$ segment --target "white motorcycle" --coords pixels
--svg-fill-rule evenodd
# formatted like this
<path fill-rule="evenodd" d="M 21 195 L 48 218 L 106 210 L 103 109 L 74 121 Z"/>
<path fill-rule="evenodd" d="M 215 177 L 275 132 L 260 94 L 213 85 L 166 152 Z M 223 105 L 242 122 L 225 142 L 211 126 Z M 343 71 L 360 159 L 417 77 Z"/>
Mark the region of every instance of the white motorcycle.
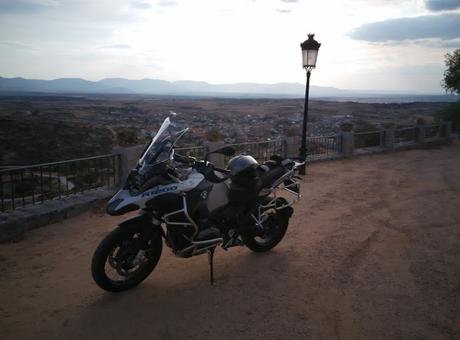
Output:
<path fill-rule="evenodd" d="M 234 246 L 245 246 L 256 252 L 266 252 L 276 246 L 285 235 L 292 212 L 292 204 L 301 197 L 296 169 L 305 163 L 295 160 L 272 155 L 272 159 L 260 164 L 250 155 L 240 155 L 230 159 L 227 169 L 220 169 L 207 160 L 211 153 L 233 156 L 235 152 L 232 147 L 224 147 L 207 154 L 204 161 L 175 153 L 174 146 L 188 129 L 177 131 L 167 117 L 158 132 L 144 151 L 135 169 L 131 170 L 124 187 L 108 201 L 107 212 L 111 215 L 121 215 L 134 210 L 141 210 L 139 215 L 123 222 L 103 239 L 93 254 L 91 270 L 94 281 L 103 289 L 113 292 L 122 291 L 136 286 L 152 272 L 161 257 L 163 240 L 176 256 L 184 258 L 207 253 L 209 258 L 211 281 L 213 285 L 213 257 L 215 248 L 220 245 L 224 250 Z"/>

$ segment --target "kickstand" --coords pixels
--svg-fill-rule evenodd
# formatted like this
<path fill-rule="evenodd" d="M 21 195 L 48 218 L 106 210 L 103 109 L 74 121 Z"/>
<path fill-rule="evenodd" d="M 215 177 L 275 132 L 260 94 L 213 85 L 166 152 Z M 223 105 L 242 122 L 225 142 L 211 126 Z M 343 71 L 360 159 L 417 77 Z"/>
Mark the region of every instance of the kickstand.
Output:
<path fill-rule="evenodd" d="M 215 247 L 207 250 L 208 254 L 208 258 L 210 271 L 210 284 L 211 286 L 214 285 L 214 281 L 213 266 L 213 259 L 215 248 Z"/>

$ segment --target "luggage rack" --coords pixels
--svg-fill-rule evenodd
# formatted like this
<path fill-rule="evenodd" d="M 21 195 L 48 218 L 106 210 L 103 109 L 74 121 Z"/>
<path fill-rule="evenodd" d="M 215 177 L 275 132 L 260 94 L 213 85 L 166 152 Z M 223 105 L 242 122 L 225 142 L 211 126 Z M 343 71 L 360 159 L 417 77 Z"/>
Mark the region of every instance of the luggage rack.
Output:
<path fill-rule="evenodd" d="M 276 210 L 281 210 L 287 207 L 291 206 L 295 203 L 300 200 L 301 196 L 300 191 L 300 186 L 298 181 L 299 177 L 294 174 L 294 170 L 290 170 L 278 179 L 269 187 L 261 191 L 264 195 L 273 194 L 272 200 L 268 203 L 264 205 L 260 205 L 258 209 L 259 221 L 263 215 L 267 215 L 261 210 L 265 210 L 268 208 L 273 208 Z M 281 197 L 285 199 L 286 203 L 280 205 L 278 198 Z M 283 192 L 290 194 L 285 196 L 281 196 L 278 194 Z M 290 181 L 291 182 L 286 184 L 286 181 Z M 292 198 L 290 201 L 288 197 Z"/>

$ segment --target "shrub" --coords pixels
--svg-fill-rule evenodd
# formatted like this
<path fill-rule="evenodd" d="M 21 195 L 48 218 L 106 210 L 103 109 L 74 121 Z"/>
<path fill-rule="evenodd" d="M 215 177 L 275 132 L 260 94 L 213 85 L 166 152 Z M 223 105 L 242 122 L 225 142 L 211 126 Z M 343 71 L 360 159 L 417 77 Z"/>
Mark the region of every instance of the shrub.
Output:
<path fill-rule="evenodd" d="M 355 130 L 355 147 L 358 148 L 367 147 L 380 146 L 380 129 L 376 126 L 370 123 L 366 122 L 359 122 L 359 124 Z"/>
<path fill-rule="evenodd" d="M 353 129 L 353 123 L 349 122 L 343 122 L 340 126 L 341 130 L 345 132 L 351 132 Z"/>
<path fill-rule="evenodd" d="M 451 121 L 452 123 L 452 129 L 455 131 L 460 131 L 460 102 L 456 102 L 449 105 L 445 108 L 437 113 L 435 116 L 436 120 L 439 124 L 440 120 Z"/>

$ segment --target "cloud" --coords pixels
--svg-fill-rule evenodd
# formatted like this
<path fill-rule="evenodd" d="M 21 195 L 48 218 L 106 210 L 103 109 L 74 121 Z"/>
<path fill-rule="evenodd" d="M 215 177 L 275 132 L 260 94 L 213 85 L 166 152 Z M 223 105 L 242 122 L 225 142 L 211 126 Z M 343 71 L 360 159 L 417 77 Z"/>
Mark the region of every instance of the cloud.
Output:
<path fill-rule="evenodd" d="M 425 39 L 409 40 L 405 41 L 401 44 L 408 47 L 413 46 L 419 46 L 431 48 L 444 48 L 455 49 L 460 48 L 460 39 L 443 40 L 435 38 L 428 38 L 430 39 Z M 386 42 L 382 45 L 389 46 L 393 46 L 395 42 Z"/>
<path fill-rule="evenodd" d="M 425 4 L 428 10 L 432 11 L 436 11 L 453 10 L 459 8 L 460 8 L 460 0 L 425 0 Z"/>
<path fill-rule="evenodd" d="M 177 3 L 173 1 L 169 1 L 165 0 L 167 1 L 161 1 L 157 4 L 160 6 L 175 6 L 176 4 Z"/>
<path fill-rule="evenodd" d="M 353 39 L 374 42 L 381 42 L 396 41 L 411 40 L 435 38 L 443 40 L 448 40 L 460 38 L 460 13 L 446 13 L 445 14 L 418 16 L 418 17 L 390 19 L 385 21 L 370 23 L 364 25 L 357 28 L 348 35 Z"/>
<path fill-rule="evenodd" d="M 0 13 L 23 12 L 33 12 L 48 9 L 46 8 L 58 6 L 61 4 L 55 0 L 2 0 L 0 3 Z"/>
<path fill-rule="evenodd" d="M 441 42 L 441 47 L 456 49 L 460 48 L 460 39 L 456 39 L 454 40 L 450 40 Z"/>
<path fill-rule="evenodd" d="M 114 45 L 109 45 L 103 46 L 103 48 L 110 49 L 127 49 L 131 48 L 131 46 L 126 44 L 112 44 Z"/>
<path fill-rule="evenodd" d="M 152 7 L 151 4 L 148 3 L 143 1 L 132 1 L 131 3 L 131 7 L 139 9 L 150 9 Z"/>
<path fill-rule="evenodd" d="M 1 45 L 9 47 L 16 49 L 23 50 L 35 51 L 37 49 L 32 46 L 20 43 L 14 42 L 0 42 L 0 46 Z"/>

